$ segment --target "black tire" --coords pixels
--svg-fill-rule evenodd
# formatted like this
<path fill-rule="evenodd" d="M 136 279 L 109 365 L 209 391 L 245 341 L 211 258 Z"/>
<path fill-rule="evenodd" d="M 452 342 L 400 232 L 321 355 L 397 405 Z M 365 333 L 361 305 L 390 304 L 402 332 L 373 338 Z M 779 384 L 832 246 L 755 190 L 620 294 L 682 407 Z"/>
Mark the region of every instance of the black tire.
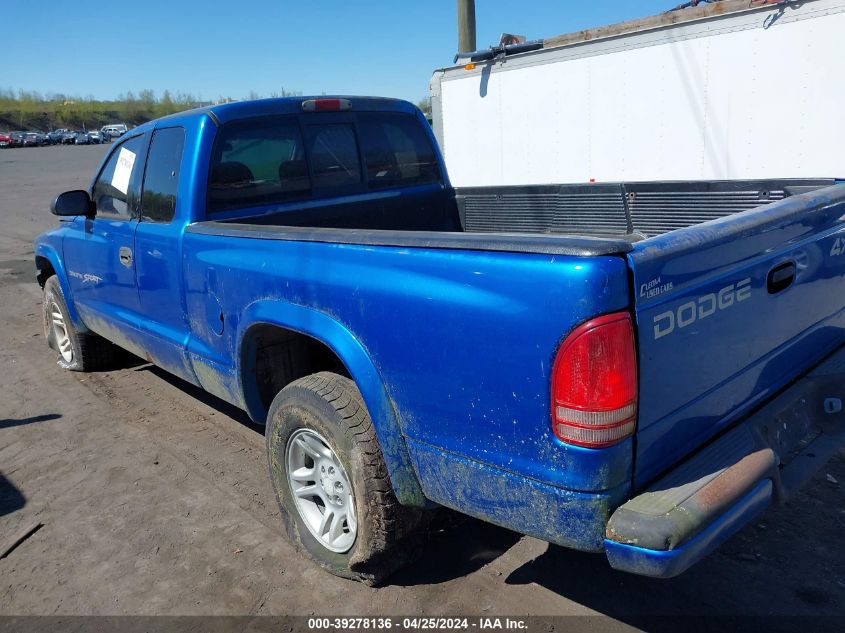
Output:
<path fill-rule="evenodd" d="M 299 552 L 333 574 L 373 585 L 380 583 L 392 573 L 418 555 L 421 543 L 422 523 L 429 513 L 400 505 L 393 492 L 389 477 L 371 421 L 359 391 L 352 380 L 332 373 L 320 372 L 295 381 L 284 388 L 273 400 L 268 415 L 266 438 L 270 474 L 283 521 L 289 538 Z M 332 552 L 311 533 L 297 507 L 288 481 L 286 451 L 289 439 L 299 429 L 308 429 L 322 436 L 339 459 L 352 484 L 357 520 L 357 534 L 351 548 L 345 553 Z"/>
<path fill-rule="evenodd" d="M 91 332 L 78 332 L 68 317 L 67 307 L 60 284 L 54 275 L 47 279 L 43 289 L 43 307 L 42 316 L 45 337 L 50 348 L 58 352 L 57 364 L 64 369 L 72 371 L 95 371 L 113 367 L 120 351 L 114 344 Z M 69 360 L 65 358 L 59 349 L 60 332 L 56 325 L 52 316 L 54 307 L 60 312 L 63 319 L 72 356 Z"/>

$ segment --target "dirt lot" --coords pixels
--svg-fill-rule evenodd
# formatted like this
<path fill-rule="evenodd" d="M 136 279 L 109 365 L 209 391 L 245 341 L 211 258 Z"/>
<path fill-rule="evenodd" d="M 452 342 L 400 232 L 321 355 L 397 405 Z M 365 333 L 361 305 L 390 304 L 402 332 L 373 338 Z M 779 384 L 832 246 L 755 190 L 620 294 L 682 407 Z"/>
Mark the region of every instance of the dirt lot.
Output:
<path fill-rule="evenodd" d="M 603 557 L 572 552 L 473 521 L 433 533 L 422 561 L 393 578 L 389 586 L 373 589 L 329 576 L 298 557 L 283 539 L 265 466 L 262 432 L 241 413 L 144 363 L 108 373 L 82 374 L 60 371 L 44 342 L 39 319 L 40 291 L 33 277 L 32 239 L 56 221 L 47 211 L 51 197 L 64 190 L 85 186 L 106 148 L 94 146 L 0 150 L 0 455 L 0 542 L 28 524 L 44 525 L 0 563 L 0 614 L 525 614 L 556 615 L 601 614 L 634 625 L 642 615 L 845 615 L 845 453 L 840 453 L 790 505 L 769 511 L 702 564 L 674 581 L 655 581 L 611 572 Z"/>

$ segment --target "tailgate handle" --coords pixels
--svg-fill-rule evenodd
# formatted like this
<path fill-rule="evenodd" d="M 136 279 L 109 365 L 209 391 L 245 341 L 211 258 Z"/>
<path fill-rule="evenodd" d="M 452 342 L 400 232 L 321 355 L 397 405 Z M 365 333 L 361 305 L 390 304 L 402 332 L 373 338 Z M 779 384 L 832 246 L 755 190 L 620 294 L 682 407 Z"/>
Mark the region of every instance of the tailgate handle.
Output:
<path fill-rule="evenodd" d="M 788 288 L 794 282 L 796 269 L 794 262 L 789 261 L 781 264 L 773 268 L 769 273 L 767 279 L 767 289 L 770 294 L 776 294 Z"/>

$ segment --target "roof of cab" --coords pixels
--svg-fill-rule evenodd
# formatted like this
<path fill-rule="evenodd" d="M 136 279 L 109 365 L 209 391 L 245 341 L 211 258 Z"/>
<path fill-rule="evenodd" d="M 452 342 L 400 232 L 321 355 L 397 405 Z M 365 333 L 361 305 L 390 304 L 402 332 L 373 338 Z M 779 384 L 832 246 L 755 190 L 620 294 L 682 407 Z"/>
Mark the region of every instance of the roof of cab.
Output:
<path fill-rule="evenodd" d="M 221 123 L 244 118 L 282 114 L 293 114 L 302 112 L 302 102 L 313 99 L 348 99 L 352 105 L 352 111 L 369 111 L 415 113 L 417 107 L 407 101 L 392 98 L 324 95 L 318 96 L 302 96 L 231 102 L 197 108 L 179 112 L 156 119 L 140 125 L 132 130 L 133 134 L 162 126 L 165 122 L 169 124 L 192 117 L 206 115 Z"/>
<path fill-rule="evenodd" d="M 237 119 L 258 116 L 266 116 L 276 114 L 294 114 L 302 111 L 302 102 L 313 99 L 347 99 L 351 101 L 353 111 L 386 111 L 414 113 L 416 109 L 414 105 L 406 101 L 394 98 L 323 95 L 318 96 L 303 96 L 265 99 L 246 101 L 239 101 L 219 104 L 173 114 L 162 118 L 171 120 L 179 117 L 202 114 L 206 114 L 222 123 Z"/>
<path fill-rule="evenodd" d="M 214 117 L 222 123 L 241 118 L 279 114 L 293 114 L 302 112 L 302 103 L 307 100 L 318 99 L 347 99 L 351 102 L 353 111 L 388 111 L 413 113 L 416 107 L 406 101 L 390 98 L 322 95 L 320 96 L 303 96 L 265 99 L 248 101 L 240 101 L 209 106 L 206 110 Z"/>

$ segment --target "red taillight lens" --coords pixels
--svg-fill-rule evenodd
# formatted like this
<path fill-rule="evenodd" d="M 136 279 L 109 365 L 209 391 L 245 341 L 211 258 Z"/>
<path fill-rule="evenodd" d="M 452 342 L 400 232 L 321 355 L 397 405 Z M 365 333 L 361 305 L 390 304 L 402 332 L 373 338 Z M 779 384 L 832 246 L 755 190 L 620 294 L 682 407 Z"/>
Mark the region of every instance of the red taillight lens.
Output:
<path fill-rule="evenodd" d="M 594 448 L 609 446 L 632 435 L 636 427 L 637 404 L 637 379 L 635 345 L 631 317 L 626 311 L 597 318 L 578 326 L 562 343 L 554 363 L 552 379 L 552 405 L 553 429 L 557 437 L 563 441 L 575 445 Z"/>
<path fill-rule="evenodd" d="M 347 99 L 326 98 L 324 99 L 314 99 L 306 100 L 301 103 L 302 110 L 306 112 L 341 111 L 351 110 L 351 102 Z"/>

